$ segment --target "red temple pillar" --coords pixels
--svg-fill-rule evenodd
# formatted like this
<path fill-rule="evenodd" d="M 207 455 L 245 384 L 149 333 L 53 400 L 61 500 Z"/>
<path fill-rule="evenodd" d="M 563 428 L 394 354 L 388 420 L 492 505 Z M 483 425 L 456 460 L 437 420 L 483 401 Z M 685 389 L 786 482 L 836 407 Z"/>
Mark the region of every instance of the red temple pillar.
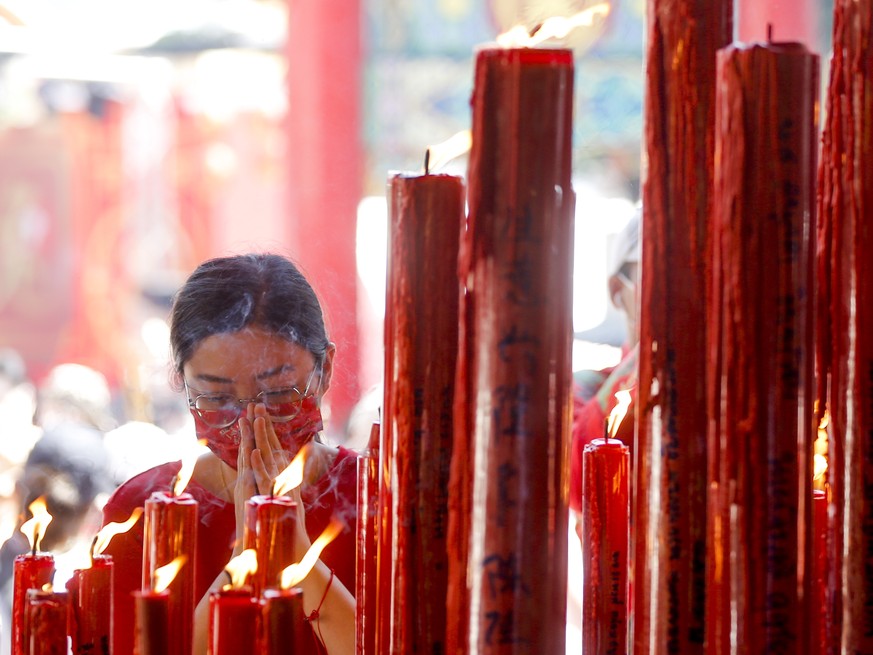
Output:
<path fill-rule="evenodd" d="M 289 22 L 287 45 L 289 107 L 288 112 L 288 210 L 290 254 L 310 280 L 323 303 L 330 337 L 337 345 L 334 376 L 329 396 L 331 414 L 326 419 L 327 430 L 336 434 L 343 430 L 347 418 L 359 395 L 359 362 L 357 312 L 357 281 L 355 245 L 357 207 L 362 193 L 362 169 L 363 151 L 360 133 L 361 21 L 359 0 L 288 0 Z"/>

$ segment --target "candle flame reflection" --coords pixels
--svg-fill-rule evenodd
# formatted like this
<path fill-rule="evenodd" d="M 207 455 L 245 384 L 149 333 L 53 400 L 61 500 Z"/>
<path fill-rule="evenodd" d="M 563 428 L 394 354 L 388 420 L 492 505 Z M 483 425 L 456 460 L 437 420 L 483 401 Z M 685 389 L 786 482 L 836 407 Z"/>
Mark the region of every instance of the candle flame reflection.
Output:
<path fill-rule="evenodd" d="M 573 30 L 579 27 L 589 27 L 593 25 L 596 19 L 605 19 L 610 12 L 610 5 L 607 1 L 592 6 L 570 17 L 550 17 L 532 31 L 523 26 L 516 26 L 496 38 L 498 44 L 504 47 L 533 47 L 550 39 L 560 39 L 565 37 Z"/>
<path fill-rule="evenodd" d="M 129 531 L 136 523 L 143 513 L 143 508 L 137 507 L 132 512 L 129 518 L 123 522 L 112 522 L 108 523 L 99 530 L 95 537 L 91 552 L 92 556 L 102 554 L 106 549 L 114 536 Z"/>
<path fill-rule="evenodd" d="M 334 517 L 319 537 L 315 540 L 299 563 L 291 564 L 282 571 L 281 578 L 281 589 L 289 589 L 300 583 L 309 573 L 315 565 L 324 548 L 334 540 L 343 530 L 344 524 Z"/>
<path fill-rule="evenodd" d="M 828 457 L 828 428 L 830 420 L 828 410 L 825 410 L 818 427 L 816 438 L 814 442 L 813 469 L 813 478 L 814 488 L 819 489 L 824 489 L 827 481 L 826 475 L 829 466 Z"/>
<path fill-rule="evenodd" d="M 255 548 L 249 548 L 244 551 L 230 560 L 224 569 L 228 574 L 231 580 L 230 584 L 224 587 L 237 589 L 241 587 L 245 584 L 247 577 L 255 573 L 258 568 L 257 556 Z"/>
<path fill-rule="evenodd" d="M 309 443 L 301 449 L 286 468 L 276 476 L 273 487 L 273 495 L 277 496 L 281 496 L 293 490 L 302 484 L 305 464 L 309 446 Z"/>
<path fill-rule="evenodd" d="M 618 402 L 609 415 L 607 425 L 607 432 L 610 437 L 616 437 L 619 426 L 626 415 L 631 401 L 631 395 L 630 390 L 621 390 L 615 393 L 615 397 Z"/>
<path fill-rule="evenodd" d="M 20 530 L 27 538 L 32 552 L 38 551 L 46 531 L 47 527 L 52 520 L 52 516 L 47 510 L 46 504 L 44 496 L 40 496 L 31 503 L 28 508 L 33 518 L 26 521 L 21 525 Z"/>
<path fill-rule="evenodd" d="M 158 593 L 163 592 L 172 583 L 182 566 L 187 562 L 187 555 L 179 555 L 169 563 L 154 570 L 152 584 L 152 590 Z"/>

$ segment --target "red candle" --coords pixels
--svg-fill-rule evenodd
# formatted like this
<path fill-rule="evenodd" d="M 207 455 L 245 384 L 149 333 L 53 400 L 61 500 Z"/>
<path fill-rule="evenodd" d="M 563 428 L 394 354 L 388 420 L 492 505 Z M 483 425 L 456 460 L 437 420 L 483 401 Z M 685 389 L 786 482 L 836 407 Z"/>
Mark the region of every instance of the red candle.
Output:
<path fill-rule="evenodd" d="M 247 586 L 237 588 L 229 587 L 209 593 L 209 634 L 208 655 L 237 655 L 254 652 L 258 638 L 258 621 L 260 610 L 258 599 L 253 594 L 252 588 Z"/>
<path fill-rule="evenodd" d="M 179 557 L 185 557 L 184 564 L 168 587 L 170 598 L 169 603 L 171 655 L 190 655 L 193 644 L 193 620 L 195 604 L 195 578 L 196 564 L 195 560 L 198 517 L 198 503 L 190 494 L 155 491 L 145 504 L 143 563 L 143 590 L 152 589 L 155 570 Z"/>
<path fill-rule="evenodd" d="M 380 423 L 373 423 L 367 448 L 357 459 L 358 488 L 357 507 L 356 573 L 356 655 L 366 655 L 376 652 L 376 621 L 378 585 L 378 539 L 378 494 L 379 480 L 378 475 Z"/>
<path fill-rule="evenodd" d="M 813 609 L 810 613 L 810 619 L 813 626 L 812 630 L 811 651 L 814 655 L 824 655 L 829 652 L 827 645 L 829 641 L 828 635 L 829 573 L 828 559 L 829 537 L 828 498 L 825 490 L 815 489 L 813 493 L 813 547 L 814 571 L 812 585 L 814 596 L 812 603 Z"/>
<path fill-rule="evenodd" d="M 720 289 L 721 301 L 714 310 L 710 336 L 719 356 L 719 375 L 713 377 L 712 397 L 718 399 L 710 438 L 713 479 L 710 583 L 706 597 L 714 604 L 708 627 L 717 638 L 707 640 L 709 653 L 725 653 L 734 639 L 749 652 L 808 653 L 811 581 L 814 369 L 813 314 L 815 159 L 817 136 L 818 58 L 799 44 L 770 43 L 726 48 L 719 52 L 716 114 L 715 251 L 715 286 Z"/>
<path fill-rule="evenodd" d="M 161 591 L 147 590 L 134 592 L 135 604 L 135 630 L 134 655 L 164 655 L 171 652 L 170 647 L 171 642 L 170 631 L 170 593 L 166 589 Z"/>
<path fill-rule="evenodd" d="M 315 637 L 305 620 L 302 589 L 298 588 L 290 589 L 268 589 L 264 591 L 261 601 L 261 643 L 259 655 L 285 655 L 290 652 L 296 655 L 316 654 L 320 652 L 314 643 Z"/>
<path fill-rule="evenodd" d="M 296 561 L 294 551 L 297 510 L 296 502 L 289 497 L 257 495 L 246 501 L 245 514 L 244 548 L 256 550 L 258 567 L 252 578 L 252 585 L 257 596 L 266 588 L 278 588 L 280 584 L 280 577 L 284 568 Z"/>
<path fill-rule="evenodd" d="M 466 286 L 461 319 L 462 332 L 455 399 L 449 546 L 450 572 L 448 610 L 447 652 L 556 653 L 565 650 L 567 557 L 567 452 L 571 413 L 571 298 L 574 195 L 571 185 L 571 155 L 574 69 L 572 50 L 506 48 L 477 51 L 472 106 L 472 148 L 469 161 L 469 217 L 460 256 L 461 282 Z"/>
<path fill-rule="evenodd" d="M 628 607 L 628 585 L 630 510 L 628 490 L 629 464 L 629 450 L 620 440 L 612 439 L 593 439 L 583 450 L 583 493 L 582 498 L 583 546 L 583 615 L 582 628 L 584 653 L 599 653 L 603 655 L 624 655 L 627 651 Z"/>
<path fill-rule="evenodd" d="M 381 511 L 390 515 L 392 533 L 389 540 L 393 556 L 385 561 L 390 564 L 391 652 L 410 652 L 416 648 L 429 652 L 444 652 L 446 629 L 448 491 L 452 444 L 452 406 L 458 343 L 459 282 L 457 275 L 459 237 L 464 222 L 465 192 L 460 176 L 426 174 L 420 175 L 394 174 L 389 181 L 389 247 L 385 331 L 385 393 L 381 428 L 386 477 L 382 481 L 392 488 Z"/>
<path fill-rule="evenodd" d="M 640 303 L 640 340 L 637 426 L 633 450 L 633 618 L 632 651 L 655 655 L 698 655 L 703 652 L 706 621 L 707 435 L 708 421 L 706 392 L 708 296 L 708 270 L 711 262 L 710 209 L 712 201 L 713 135 L 716 50 L 732 42 L 732 0 L 648 0 L 645 73 L 643 210 Z"/>
<path fill-rule="evenodd" d="M 17 556 L 14 561 L 13 584 L 12 651 L 12 655 L 28 655 L 29 646 L 25 641 L 24 634 L 26 595 L 29 589 L 42 589 L 46 584 L 51 584 L 55 570 L 54 557 L 50 554 L 36 552 Z"/>
<path fill-rule="evenodd" d="M 27 636 L 24 651 L 27 655 L 68 655 L 67 623 L 68 611 L 67 594 L 63 592 L 57 592 L 38 589 L 28 589 L 26 596 L 26 605 L 25 632 Z"/>
<path fill-rule="evenodd" d="M 112 557 L 108 555 L 94 555 L 89 568 L 75 570 L 67 583 L 70 611 L 70 631 L 73 655 L 110 655 L 112 642 L 113 584 L 113 564 Z"/>

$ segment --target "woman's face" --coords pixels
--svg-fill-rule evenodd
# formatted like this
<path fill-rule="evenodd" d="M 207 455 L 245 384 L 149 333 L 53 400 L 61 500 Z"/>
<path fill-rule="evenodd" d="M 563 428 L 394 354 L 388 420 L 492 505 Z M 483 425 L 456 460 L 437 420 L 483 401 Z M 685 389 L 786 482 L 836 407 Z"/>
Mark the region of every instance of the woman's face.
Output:
<path fill-rule="evenodd" d="M 196 347 L 190 360 L 184 364 L 183 373 L 190 403 L 201 395 L 203 403 L 226 395 L 230 407 L 239 407 L 244 415 L 249 400 L 259 402 L 271 393 L 295 387 L 307 398 L 294 408 L 295 417 L 289 420 L 285 417 L 272 423 L 278 437 L 285 447 L 293 451 L 309 440 L 322 428 L 318 402 L 329 384 L 332 362 L 333 348 L 329 349 L 321 366 L 317 368 L 315 356 L 306 349 L 262 328 L 253 327 L 232 333 L 216 334 L 206 338 Z M 198 437 L 205 438 L 210 449 L 226 463 L 235 468 L 239 442 L 239 431 L 236 421 L 229 425 L 210 425 L 203 419 L 212 415 L 192 409 Z"/>

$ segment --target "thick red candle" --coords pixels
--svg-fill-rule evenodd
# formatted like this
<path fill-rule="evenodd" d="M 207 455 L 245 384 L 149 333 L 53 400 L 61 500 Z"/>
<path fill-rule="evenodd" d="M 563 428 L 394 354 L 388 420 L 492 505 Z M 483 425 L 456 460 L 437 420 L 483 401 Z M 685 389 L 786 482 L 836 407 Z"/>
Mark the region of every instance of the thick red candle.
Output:
<path fill-rule="evenodd" d="M 711 259 L 710 211 L 712 199 L 713 125 L 717 50 L 732 41 L 732 0 L 648 0 L 645 72 L 643 211 L 640 296 L 640 338 L 637 424 L 633 454 L 632 562 L 633 616 L 632 651 L 638 655 L 698 655 L 703 652 L 706 621 L 707 449 L 708 422 L 706 389 L 708 296 L 707 283 Z"/>
<path fill-rule="evenodd" d="M 710 509 L 712 516 L 710 582 L 706 597 L 714 604 L 707 627 L 712 630 L 707 650 L 714 655 L 730 651 L 731 636 L 750 653 L 808 653 L 812 565 L 812 461 L 814 428 L 813 311 L 815 160 L 817 136 L 818 58 L 799 44 L 770 43 L 725 48 L 719 52 L 716 116 L 716 175 L 714 204 L 716 284 L 721 290 L 721 301 L 715 308 L 710 336 L 719 356 L 720 374 L 713 378 L 712 398 L 718 398 L 710 445 L 714 475 Z"/>
<path fill-rule="evenodd" d="M 39 589 L 29 589 L 26 594 L 25 625 L 26 640 L 24 652 L 28 655 L 67 655 L 68 651 L 67 624 L 68 612 L 67 594 L 63 592 L 46 591 Z"/>
<path fill-rule="evenodd" d="M 259 601 L 253 594 L 252 587 L 245 586 L 237 588 L 227 588 L 211 593 L 209 599 L 209 624 L 208 655 L 236 655 L 255 652 L 258 636 L 258 623 L 260 611 Z"/>
<path fill-rule="evenodd" d="M 812 587 L 814 595 L 811 604 L 810 620 L 812 625 L 811 636 L 811 655 L 824 655 L 829 652 L 829 617 L 828 613 L 829 605 L 830 574 L 828 562 L 829 558 L 829 524 L 827 491 L 816 489 L 813 493 L 813 550 L 814 569 Z"/>
<path fill-rule="evenodd" d="M 258 567 L 251 579 L 255 594 L 259 594 L 266 588 L 279 588 L 281 572 L 288 566 L 296 561 L 294 550 L 297 515 L 297 504 L 289 497 L 256 495 L 246 501 L 245 516 L 244 548 L 256 550 Z"/>
<path fill-rule="evenodd" d="M 571 185 L 571 154 L 574 68 L 571 50 L 507 48 L 477 51 L 473 97 L 472 146 L 469 163 L 469 217 L 461 251 L 460 269 L 465 292 L 461 322 L 462 332 L 455 400 L 449 547 L 450 571 L 447 653 L 557 653 L 565 650 L 567 557 L 567 454 L 571 409 L 571 300 L 574 194 Z"/>
<path fill-rule="evenodd" d="M 833 570 L 828 587 L 828 608 L 841 630 L 830 630 L 826 653 L 873 653 L 873 503 L 873 309 L 869 300 L 873 295 L 873 233 L 870 229 L 870 209 L 873 205 L 873 185 L 869 182 L 873 161 L 873 100 L 870 93 L 873 88 L 873 14 L 869 1 L 835 0 L 833 18 L 833 43 L 820 174 L 819 281 L 819 359 L 820 399 L 824 399 L 831 418 L 830 429 L 828 478 L 832 493 L 833 528 L 830 560 Z"/>
<path fill-rule="evenodd" d="M 315 644 L 315 637 L 305 620 L 302 589 L 298 588 L 290 589 L 268 589 L 264 591 L 261 600 L 260 646 L 259 655 L 285 655 L 289 653 L 296 655 L 317 655 L 320 651 Z"/>
<path fill-rule="evenodd" d="M 13 578 L 13 608 L 11 638 L 12 642 L 12 655 L 28 655 L 29 645 L 25 643 L 24 635 L 26 596 L 29 589 L 41 589 L 46 585 L 52 583 L 55 570 L 54 558 L 51 554 L 38 552 L 16 556 L 14 561 Z"/>
<path fill-rule="evenodd" d="M 629 450 L 621 441 L 614 439 L 595 439 L 585 446 L 582 457 L 583 490 L 582 495 L 583 547 L 583 609 L 582 626 L 583 652 L 607 655 L 623 655 L 627 654 L 628 620 L 628 585 L 630 512 L 629 493 Z"/>
<path fill-rule="evenodd" d="M 378 500 L 379 480 L 378 476 L 380 423 L 373 423 L 367 448 L 357 459 L 358 488 L 357 505 L 356 576 L 355 598 L 356 602 L 356 655 L 368 655 L 376 652 L 376 624 L 378 586 Z"/>
<path fill-rule="evenodd" d="M 391 615 L 390 653 L 408 653 L 418 648 L 426 652 L 445 652 L 446 624 L 448 491 L 452 444 L 452 407 L 458 343 L 459 282 L 457 273 L 459 237 L 464 222 L 465 192 L 462 178 L 449 175 L 396 175 L 389 178 L 389 249 L 386 300 L 385 343 L 385 391 L 382 420 L 382 445 L 380 449 L 387 475 L 382 482 L 392 487 L 381 510 L 391 515 L 390 601 Z"/>
<path fill-rule="evenodd" d="M 112 649 L 113 605 L 112 601 L 113 587 L 113 564 L 112 557 L 108 555 L 95 555 L 89 568 L 75 570 L 67 585 L 69 597 L 70 621 L 69 629 L 72 642 L 72 655 L 111 655 Z"/>
<path fill-rule="evenodd" d="M 195 604 L 196 543 L 198 519 L 198 503 L 190 494 L 182 493 L 175 495 L 169 492 L 155 491 L 145 504 L 143 563 L 143 589 L 151 589 L 156 569 L 169 563 L 178 557 L 185 557 L 185 562 L 168 587 L 170 598 L 169 602 L 171 655 L 190 655 L 193 644 L 193 620 Z"/>
<path fill-rule="evenodd" d="M 157 591 L 149 590 L 134 592 L 135 606 L 135 630 L 134 655 L 164 655 L 171 652 L 170 619 L 170 594 L 168 590 Z"/>

